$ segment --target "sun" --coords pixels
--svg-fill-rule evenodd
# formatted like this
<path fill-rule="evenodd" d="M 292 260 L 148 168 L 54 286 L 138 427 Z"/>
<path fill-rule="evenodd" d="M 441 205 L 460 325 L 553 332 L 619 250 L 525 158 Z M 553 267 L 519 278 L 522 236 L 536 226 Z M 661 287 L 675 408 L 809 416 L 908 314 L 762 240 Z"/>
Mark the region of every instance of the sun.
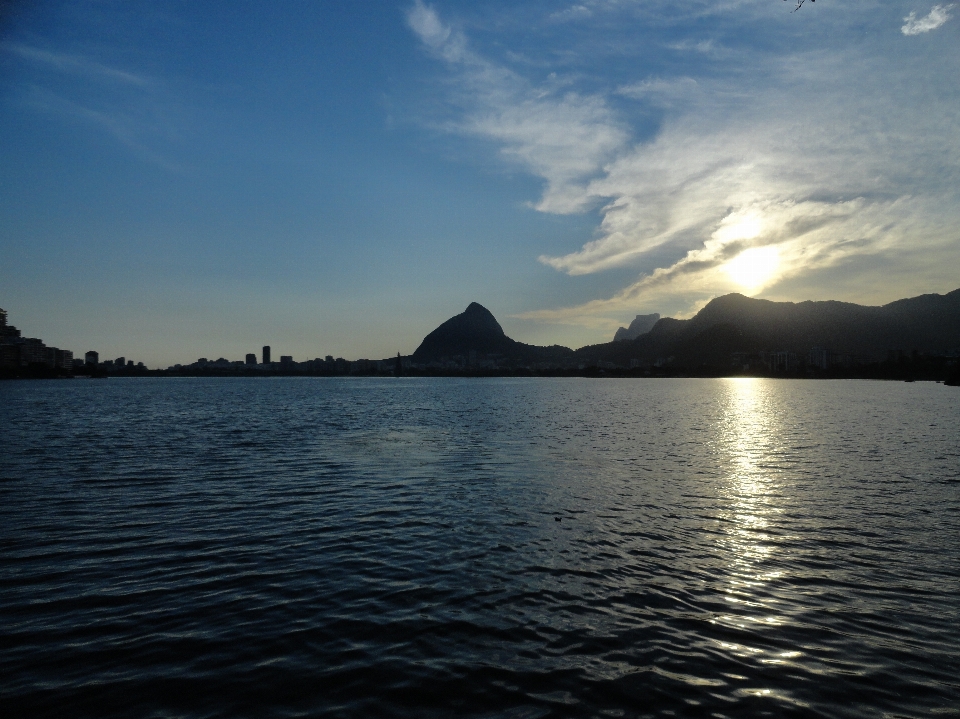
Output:
<path fill-rule="evenodd" d="M 771 246 L 747 249 L 725 265 L 723 268 L 732 280 L 747 290 L 758 290 L 768 282 L 776 272 L 780 263 L 778 248 Z"/>

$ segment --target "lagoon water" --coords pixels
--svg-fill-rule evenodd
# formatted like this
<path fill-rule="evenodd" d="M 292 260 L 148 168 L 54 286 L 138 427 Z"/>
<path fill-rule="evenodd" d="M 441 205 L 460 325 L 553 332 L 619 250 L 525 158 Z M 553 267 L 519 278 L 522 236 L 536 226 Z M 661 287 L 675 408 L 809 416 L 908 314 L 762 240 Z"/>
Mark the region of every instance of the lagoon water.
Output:
<path fill-rule="evenodd" d="M 667 379 L 210 379 L 0 382 L 0 709 L 4 716 L 141 717 L 623 717 L 656 716 L 893 717 L 960 716 L 960 389 L 925 383 Z"/>

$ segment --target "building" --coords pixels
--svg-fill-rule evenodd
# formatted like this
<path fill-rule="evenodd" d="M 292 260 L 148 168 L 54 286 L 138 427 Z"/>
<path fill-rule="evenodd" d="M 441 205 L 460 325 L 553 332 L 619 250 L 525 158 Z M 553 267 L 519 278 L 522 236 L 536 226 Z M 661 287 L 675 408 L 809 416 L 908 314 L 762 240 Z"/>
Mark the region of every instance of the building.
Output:
<path fill-rule="evenodd" d="M 2 343 L 4 339 L 12 339 L 20 337 L 20 332 L 16 327 L 7 324 L 7 312 L 0 308 L 0 343 Z"/>
<path fill-rule="evenodd" d="M 262 351 L 262 363 L 266 365 L 271 363 L 271 350 L 270 346 L 263 346 Z"/>
<path fill-rule="evenodd" d="M 774 372 L 792 372 L 797 370 L 797 358 L 795 353 L 783 350 L 769 353 L 769 363 L 770 369 Z"/>
<path fill-rule="evenodd" d="M 7 312 L 0 308 L 0 366 L 8 369 L 43 365 L 51 369 L 73 370 L 73 352 L 46 346 L 40 338 L 24 338 L 16 327 L 7 324 Z"/>
<path fill-rule="evenodd" d="M 22 366 L 27 366 L 37 364 L 46 364 L 48 359 L 47 348 L 41 340 L 36 338 L 25 338 L 20 347 L 20 362 Z"/>
<path fill-rule="evenodd" d="M 810 350 L 808 361 L 811 366 L 823 370 L 825 370 L 838 363 L 838 359 L 835 353 L 828 349 L 815 347 Z"/>
<path fill-rule="evenodd" d="M 84 354 L 85 363 L 91 365 L 95 365 L 99 364 L 99 357 L 98 352 L 94 351 L 89 351 Z"/>
<path fill-rule="evenodd" d="M 7 368 L 15 368 L 20 366 L 20 346 L 16 344 L 0 344 L 0 367 Z"/>
<path fill-rule="evenodd" d="M 257 363 L 256 355 L 253 353 L 248 353 L 245 357 L 245 364 L 249 366 L 255 366 Z"/>
<path fill-rule="evenodd" d="M 293 365 L 293 356 L 281 356 L 280 361 L 281 365 L 287 367 Z"/>
<path fill-rule="evenodd" d="M 7 325 L 7 314 L 5 310 L 0 309 L 0 367 L 9 368 L 19 367 L 21 364 L 21 356 L 20 347 L 23 342 L 18 329 L 11 325 Z"/>

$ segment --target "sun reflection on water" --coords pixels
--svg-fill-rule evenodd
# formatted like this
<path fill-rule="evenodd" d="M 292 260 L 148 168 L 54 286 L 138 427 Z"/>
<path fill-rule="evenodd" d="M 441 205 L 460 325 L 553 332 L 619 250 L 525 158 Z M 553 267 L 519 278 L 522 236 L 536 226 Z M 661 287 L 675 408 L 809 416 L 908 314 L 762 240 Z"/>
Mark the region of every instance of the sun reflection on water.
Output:
<path fill-rule="evenodd" d="M 765 664 L 782 663 L 798 656 L 797 652 L 771 652 L 751 644 L 762 639 L 760 635 L 781 625 L 784 620 L 778 606 L 774 584 L 782 573 L 777 567 L 777 551 L 781 539 L 776 532 L 776 518 L 781 513 L 778 461 L 783 432 L 781 417 L 774 405 L 768 381 L 749 378 L 732 378 L 725 381 L 725 390 L 717 437 L 717 453 L 724 469 L 721 484 L 725 508 L 720 518 L 726 529 L 720 541 L 729 563 L 723 589 L 729 610 L 716 619 L 727 626 L 745 630 L 742 643 L 720 642 L 720 648 L 736 656 L 753 657 Z"/>

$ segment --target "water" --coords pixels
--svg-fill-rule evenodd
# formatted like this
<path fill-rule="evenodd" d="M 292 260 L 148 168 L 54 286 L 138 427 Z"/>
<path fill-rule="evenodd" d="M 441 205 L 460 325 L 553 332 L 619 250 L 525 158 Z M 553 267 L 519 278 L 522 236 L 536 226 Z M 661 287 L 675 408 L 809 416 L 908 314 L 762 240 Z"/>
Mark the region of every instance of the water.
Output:
<path fill-rule="evenodd" d="M 288 379 L 125 379 L 0 383 L 0 709 L 5 716 L 249 717 L 520 717 L 751 716 L 898 717 L 960 714 L 960 391 L 935 384 L 737 380 L 443 379 Z"/>

